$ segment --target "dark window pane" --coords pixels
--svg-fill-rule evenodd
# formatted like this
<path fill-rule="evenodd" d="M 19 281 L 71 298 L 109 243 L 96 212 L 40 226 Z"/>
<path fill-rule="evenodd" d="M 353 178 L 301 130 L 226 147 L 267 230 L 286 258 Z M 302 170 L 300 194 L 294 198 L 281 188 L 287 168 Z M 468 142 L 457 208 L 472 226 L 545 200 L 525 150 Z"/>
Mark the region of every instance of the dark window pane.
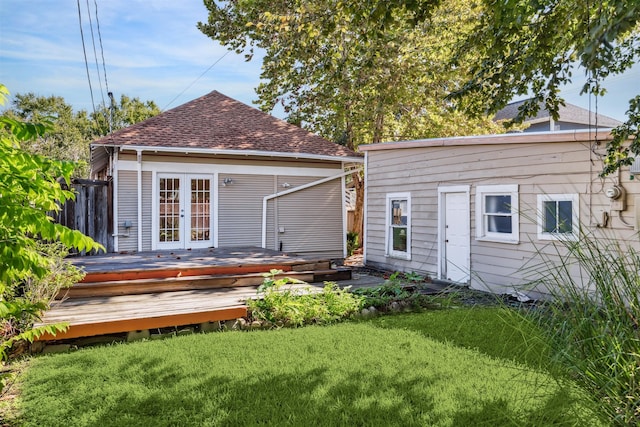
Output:
<path fill-rule="evenodd" d="M 511 216 L 497 216 L 491 215 L 487 217 L 488 224 L 488 231 L 496 233 L 505 233 L 509 234 L 512 233 L 512 220 Z"/>
<path fill-rule="evenodd" d="M 393 227 L 392 229 L 393 235 L 392 248 L 394 251 L 398 251 L 407 252 L 407 228 Z"/>
<path fill-rule="evenodd" d="M 558 233 L 572 233 L 572 201 L 558 201 Z"/>
<path fill-rule="evenodd" d="M 544 216 L 543 231 L 547 233 L 553 233 L 557 231 L 557 207 L 555 201 L 545 201 L 543 204 L 544 213 L 543 211 Z"/>
<path fill-rule="evenodd" d="M 492 213 L 507 214 L 511 213 L 511 195 L 487 195 L 485 201 L 486 206 L 485 207 L 486 213 Z"/>

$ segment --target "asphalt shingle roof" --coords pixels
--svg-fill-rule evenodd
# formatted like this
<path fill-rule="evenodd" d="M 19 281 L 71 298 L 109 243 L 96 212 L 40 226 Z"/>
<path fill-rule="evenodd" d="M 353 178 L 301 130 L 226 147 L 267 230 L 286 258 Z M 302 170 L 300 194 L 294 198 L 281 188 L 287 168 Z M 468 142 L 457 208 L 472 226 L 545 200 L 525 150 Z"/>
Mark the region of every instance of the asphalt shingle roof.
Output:
<path fill-rule="evenodd" d="M 98 145 L 211 149 L 212 151 L 223 150 L 251 151 L 256 152 L 309 154 L 313 155 L 337 157 L 359 157 L 359 155 L 343 146 L 331 142 L 321 137 L 226 96 L 216 91 L 212 91 L 208 94 L 141 122 L 115 132 L 92 143 Z"/>
<path fill-rule="evenodd" d="M 616 127 L 623 123 L 606 115 L 596 114 L 588 110 L 569 103 L 563 106 L 559 106 L 559 121 L 564 122 L 595 126 L 597 118 L 597 127 Z M 518 108 L 527 100 L 523 100 L 508 104 L 502 109 L 495 114 L 494 120 L 508 120 L 512 119 L 518 114 Z M 525 123 L 530 122 L 536 122 L 550 118 L 550 112 L 540 103 L 540 108 L 535 117 L 530 117 L 525 120 Z"/>

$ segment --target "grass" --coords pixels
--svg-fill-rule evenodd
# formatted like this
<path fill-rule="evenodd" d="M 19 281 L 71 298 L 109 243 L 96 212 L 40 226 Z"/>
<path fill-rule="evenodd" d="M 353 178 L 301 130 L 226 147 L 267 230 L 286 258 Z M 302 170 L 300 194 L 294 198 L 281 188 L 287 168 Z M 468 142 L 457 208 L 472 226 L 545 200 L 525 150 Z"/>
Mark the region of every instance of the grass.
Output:
<path fill-rule="evenodd" d="M 537 348 L 528 341 L 530 336 L 537 337 L 536 328 L 521 318 L 508 316 L 503 308 L 446 310 L 389 316 L 364 321 L 291 329 L 192 335 L 163 340 L 83 349 L 75 352 L 34 358 L 21 380 L 22 391 L 18 407 L 22 415 L 15 423 L 27 426 L 129 426 L 301 425 L 442 426 L 475 425 L 598 425 L 593 402 L 572 384 L 539 368 L 546 357 L 543 347 L 525 352 L 523 348 Z"/>

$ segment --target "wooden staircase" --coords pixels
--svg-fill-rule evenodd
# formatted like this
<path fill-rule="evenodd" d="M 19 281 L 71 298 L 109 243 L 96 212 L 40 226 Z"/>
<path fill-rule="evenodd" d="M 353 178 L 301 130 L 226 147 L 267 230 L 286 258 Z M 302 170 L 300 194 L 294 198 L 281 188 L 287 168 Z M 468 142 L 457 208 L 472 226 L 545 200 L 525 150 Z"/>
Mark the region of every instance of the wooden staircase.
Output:
<path fill-rule="evenodd" d="M 273 276 L 277 279 L 287 277 L 310 283 L 351 279 L 351 268 L 340 268 L 332 269 L 330 260 L 323 260 L 311 262 L 295 262 L 288 264 L 276 264 L 236 266 L 203 266 L 180 268 L 164 268 L 141 270 L 134 269 L 115 271 L 100 271 L 87 273 L 83 280 L 70 288 L 62 289 L 56 299 L 102 297 L 191 290 L 197 290 L 246 286 L 259 286 L 265 278 L 264 274 L 272 270 L 278 270 L 283 272 Z"/>

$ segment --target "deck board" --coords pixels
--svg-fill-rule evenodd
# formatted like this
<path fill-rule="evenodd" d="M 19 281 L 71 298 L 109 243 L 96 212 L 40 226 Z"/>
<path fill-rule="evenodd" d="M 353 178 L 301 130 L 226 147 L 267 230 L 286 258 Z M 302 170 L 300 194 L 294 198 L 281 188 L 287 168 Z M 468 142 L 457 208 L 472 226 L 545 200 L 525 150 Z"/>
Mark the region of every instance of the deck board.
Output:
<path fill-rule="evenodd" d="M 164 282 L 156 278 L 168 277 L 195 276 L 210 268 L 220 274 L 230 271 L 253 272 L 254 276 L 267 272 L 272 268 L 291 270 L 313 268 L 320 269 L 327 268 L 328 260 L 303 257 L 257 248 L 237 248 L 169 251 L 130 254 L 111 254 L 99 256 L 71 258 L 72 263 L 87 272 L 88 281 L 82 284 L 89 292 L 94 283 L 110 277 L 125 284 L 119 288 L 127 288 L 127 282 L 135 278 L 148 280 L 157 284 L 157 288 L 148 292 L 121 295 L 118 285 L 114 284 L 114 295 L 92 296 L 88 297 L 82 296 L 55 301 L 36 326 L 65 322 L 70 325 L 68 330 L 55 336 L 44 334 L 37 340 L 48 341 L 91 336 L 202 323 L 207 321 L 230 320 L 245 316 L 247 308 L 245 302 L 249 298 L 256 296 L 257 285 L 247 285 L 250 279 L 254 281 L 256 277 L 235 277 L 229 287 L 211 287 L 200 289 L 201 285 L 195 284 L 196 277 L 178 279 L 171 290 L 164 288 Z M 310 287 L 321 289 L 322 284 L 292 285 L 299 289 Z M 131 287 L 142 286 L 142 282 L 131 282 Z M 194 287 L 194 289 L 184 289 L 179 286 Z"/>

